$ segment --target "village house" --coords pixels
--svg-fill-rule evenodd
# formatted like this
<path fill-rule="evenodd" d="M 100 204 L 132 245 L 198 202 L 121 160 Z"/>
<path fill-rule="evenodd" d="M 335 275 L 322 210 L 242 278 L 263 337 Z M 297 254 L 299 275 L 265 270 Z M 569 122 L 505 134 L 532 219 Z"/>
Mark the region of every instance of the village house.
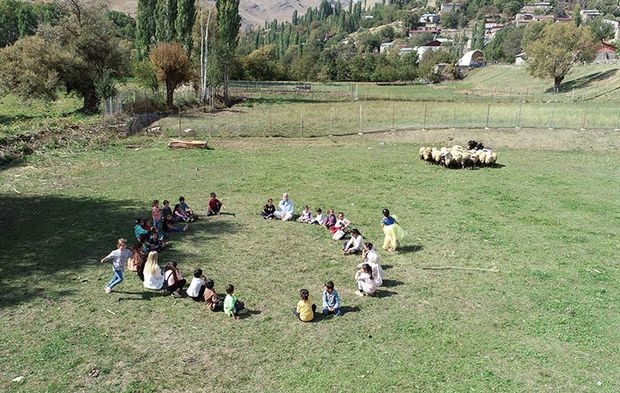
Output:
<path fill-rule="evenodd" d="M 582 22 L 585 23 L 599 16 L 600 16 L 604 15 L 598 10 L 594 9 L 590 10 L 582 10 L 580 11 L 580 15 L 582 19 Z"/>
<path fill-rule="evenodd" d="M 448 2 L 450 3 L 445 3 L 441 4 L 440 10 L 440 14 L 446 14 L 450 13 L 454 11 L 455 12 L 463 8 L 463 3 L 457 2 Z"/>
<path fill-rule="evenodd" d="M 437 25 L 440 21 L 440 16 L 437 14 L 430 13 L 426 13 L 421 16 L 418 22 L 427 26 L 430 24 L 433 25 Z"/>
<path fill-rule="evenodd" d="M 522 13 L 541 14 L 545 14 L 549 12 L 552 8 L 552 6 L 550 2 L 535 2 L 533 3 L 529 3 L 524 5 L 521 10 Z"/>
<path fill-rule="evenodd" d="M 614 63 L 618 60 L 617 51 L 619 49 L 615 46 L 608 43 L 608 42 L 603 41 L 596 46 L 596 56 L 593 63 Z"/>

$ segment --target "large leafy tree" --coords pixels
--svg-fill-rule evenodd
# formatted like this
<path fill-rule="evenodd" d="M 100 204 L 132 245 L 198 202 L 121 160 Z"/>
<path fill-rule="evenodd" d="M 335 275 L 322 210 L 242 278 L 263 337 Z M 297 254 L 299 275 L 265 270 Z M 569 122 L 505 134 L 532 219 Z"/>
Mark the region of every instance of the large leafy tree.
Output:
<path fill-rule="evenodd" d="M 59 90 L 75 93 L 83 98 L 83 111 L 89 113 L 96 112 L 101 98 L 97 94 L 96 83 L 106 73 L 111 73 L 117 77 L 125 74 L 128 70 L 129 51 L 127 43 L 118 38 L 115 27 L 106 16 L 106 9 L 99 5 L 78 0 L 68 0 L 63 4 L 65 15 L 55 26 L 45 26 L 38 29 L 36 36 L 19 39 L 15 45 L 0 50 L 0 89 L 13 92 L 25 98 L 40 98 L 53 99 Z"/>
<path fill-rule="evenodd" d="M 166 99 L 168 108 L 172 109 L 174 106 L 173 98 L 175 89 L 185 82 L 189 81 L 192 77 L 192 71 L 190 62 L 187 54 L 179 43 L 158 43 L 150 53 L 150 59 L 154 67 L 157 79 L 166 86 Z"/>
<path fill-rule="evenodd" d="M 554 79 L 554 91 L 559 93 L 562 82 L 574 64 L 591 61 L 595 54 L 594 42 L 589 28 L 579 27 L 572 23 L 554 23 L 534 22 L 527 27 L 524 37 L 524 50 L 528 57 L 527 68 L 530 74 L 536 77 L 546 79 Z"/>
<path fill-rule="evenodd" d="M 239 14 L 239 0 L 216 0 L 217 18 L 217 24 L 219 32 L 220 46 L 219 44 L 217 56 L 223 72 L 224 95 L 224 99 L 228 104 L 229 98 L 229 78 L 231 73 L 231 69 L 234 61 L 239 40 L 239 31 L 241 24 L 241 18 Z"/>

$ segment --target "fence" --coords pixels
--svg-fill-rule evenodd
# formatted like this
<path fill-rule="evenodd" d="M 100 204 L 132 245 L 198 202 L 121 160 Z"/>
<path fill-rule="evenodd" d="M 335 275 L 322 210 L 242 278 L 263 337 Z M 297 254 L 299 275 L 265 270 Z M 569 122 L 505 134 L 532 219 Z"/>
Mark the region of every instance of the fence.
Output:
<path fill-rule="evenodd" d="M 601 129 L 620 130 L 620 113 L 613 104 L 601 105 L 585 105 L 581 103 L 555 103 L 551 104 L 523 103 L 478 103 L 364 101 L 360 102 L 318 103 L 288 103 L 281 105 L 242 105 L 228 111 L 208 112 L 208 108 L 200 108 L 181 112 L 174 116 L 160 121 L 161 126 L 169 136 L 196 138 L 253 136 L 274 137 L 312 137 L 334 135 L 348 135 L 390 130 L 415 129 L 472 129 L 479 128 L 496 129 L 500 128 L 573 129 Z"/>

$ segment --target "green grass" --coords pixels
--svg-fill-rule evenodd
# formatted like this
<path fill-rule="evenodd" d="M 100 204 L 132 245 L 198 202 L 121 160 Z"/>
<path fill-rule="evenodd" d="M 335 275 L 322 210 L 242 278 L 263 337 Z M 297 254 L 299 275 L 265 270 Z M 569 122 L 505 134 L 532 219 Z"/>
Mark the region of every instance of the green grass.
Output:
<path fill-rule="evenodd" d="M 361 391 L 576 391 L 615 392 L 620 388 L 618 258 L 620 217 L 620 157 L 615 133 L 480 130 L 468 135 L 457 130 L 314 139 L 213 139 L 210 151 L 170 151 L 161 140 L 136 139 L 101 150 L 71 152 L 60 150 L 29 158 L 21 165 L 0 168 L 1 277 L 0 308 L 0 390 L 9 392 L 72 391 Z M 162 297 L 142 289 L 140 281 L 130 272 L 114 294 L 106 296 L 102 289 L 110 277 L 110 266 L 97 263 L 119 236 L 131 237 L 132 218 L 147 214 L 150 199 L 175 199 L 182 194 L 197 211 L 204 214 L 209 192 L 215 190 L 235 216 L 207 217 L 191 225 L 188 234 L 173 237 L 173 248 L 162 255 L 162 262 L 175 259 L 187 277 L 195 267 L 202 267 L 221 293 L 225 285 L 234 282 L 239 296 L 254 313 L 245 319 L 234 322 L 189 300 Z M 407 233 L 402 253 L 382 256 L 388 282 L 379 298 L 358 298 L 353 294 L 356 257 L 344 257 L 322 228 L 295 223 L 265 222 L 256 215 L 267 196 L 275 197 L 288 190 L 296 204 L 343 210 L 369 241 L 381 244 L 380 210 L 386 206 L 399 216 Z M 465 141 L 472 135 L 498 148 L 500 167 L 468 171 L 449 171 L 417 160 L 419 143 L 438 145 Z M 346 307 L 357 308 L 341 317 L 303 325 L 290 315 L 299 289 L 305 286 L 318 304 L 322 282 L 333 279 Z M 423 270 L 438 265 L 478 267 L 498 266 L 500 273 Z M 93 368 L 101 371 L 97 379 L 87 376 Z M 26 377 L 21 384 L 10 381 L 19 375 Z"/>
<path fill-rule="evenodd" d="M 69 96 L 61 94 L 56 101 L 48 102 L 37 100 L 26 102 L 13 95 L 0 96 L 0 137 L 41 131 L 47 128 L 60 127 L 78 123 L 83 124 L 91 123 L 99 119 L 92 116 L 85 116 L 76 112 L 82 105 L 81 100 L 73 96 Z"/>

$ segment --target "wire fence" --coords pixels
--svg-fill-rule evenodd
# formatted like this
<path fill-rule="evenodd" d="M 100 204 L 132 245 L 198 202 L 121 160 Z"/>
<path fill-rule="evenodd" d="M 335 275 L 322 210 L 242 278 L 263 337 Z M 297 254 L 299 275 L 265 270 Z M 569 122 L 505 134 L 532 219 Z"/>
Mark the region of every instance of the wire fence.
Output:
<path fill-rule="evenodd" d="M 558 103 L 542 105 L 531 103 L 461 103 L 376 101 L 376 102 L 295 104 L 260 106 L 246 106 L 224 111 L 209 112 L 209 108 L 199 108 L 188 111 L 179 111 L 176 115 L 158 121 L 165 133 L 171 137 L 206 139 L 210 137 L 311 137 L 345 135 L 407 129 L 498 129 L 521 128 L 548 129 L 597 129 L 620 130 L 620 112 L 609 106 Z"/>
<path fill-rule="evenodd" d="M 129 115 L 142 129 L 156 122 L 169 137 L 205 139 L 211 137 L 313 137 L 333 135 L 347 135 L 391 130 L 418 129 L 532 128 L 537 129 L 597 129 L 620 130 L 620 112 L 614 102 L 552 102 L 542 103 L 525 100 L 503 101 L 462 101 L 367 100 L 336 99 L 310 100 L 285 98 L 269 101 L 258 99 L 246 101 L 227 109 L 217 109 L 210 105 L 200 105 L 197 91 L 187 88 L 175 92 L 175 104 L 179 109 L 171 111 L 166 110 L 164 93 L 141 90 L 127 90 L 106 101 L 107 116 Z M 338 85 L 332 91 L 326 88 L 320 94 L 350 95 L 354 88 L 350 85 Z M 282 91 L 281 87 L 285 85 L 290 89 L 296 89 L 299 83 L 279 84 L 268 87 L 273 91 Z M 279 93 L 266 93 L 267 97 L 281 97 Z M 260 88 L 266 89 L 264 82 Z"/>

